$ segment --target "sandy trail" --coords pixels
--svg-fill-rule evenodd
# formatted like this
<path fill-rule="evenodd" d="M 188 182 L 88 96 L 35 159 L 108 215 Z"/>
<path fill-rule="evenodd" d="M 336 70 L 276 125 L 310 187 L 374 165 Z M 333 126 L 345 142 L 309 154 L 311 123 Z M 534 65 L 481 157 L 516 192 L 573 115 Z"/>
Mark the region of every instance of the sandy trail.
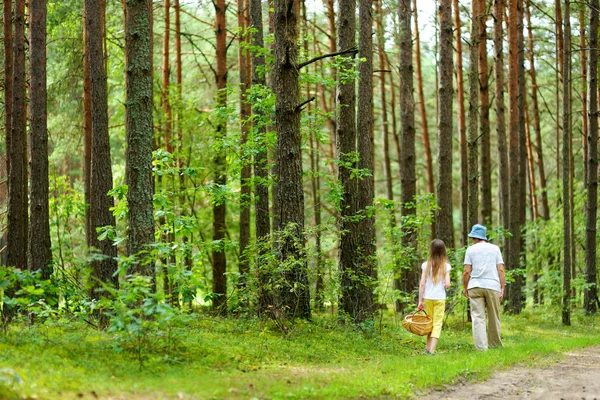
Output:
<path fill-rule="evenodd" d="M 542 367 L 517 367 L 496 373 L 486 381 L 477 383 L 464 383 L 448 386 L 438 391 L 433 391 L 419 399 L 424 400 L 442 399 L 446 400 L 481 399 L 491 400 L 498 399 L 537 399 L 542 400 L 555 399 L 600 400 L 600 347 L 592 347 L 581 350 L 565 353 L 565 358 L 558 362 Z"/>

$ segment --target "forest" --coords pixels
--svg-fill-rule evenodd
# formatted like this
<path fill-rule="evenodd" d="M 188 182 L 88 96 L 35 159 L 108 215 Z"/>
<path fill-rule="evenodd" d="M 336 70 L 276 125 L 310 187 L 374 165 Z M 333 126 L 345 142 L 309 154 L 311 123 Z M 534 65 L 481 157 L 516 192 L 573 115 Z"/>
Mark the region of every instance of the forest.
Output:
<path fill-rule="evenodd" d="M 390 398 L 414 396 L 443 383 L 486 378 L 490 370 L 600 342 L 597 260 L 598 150 L 598 0 L 101 0 L 3 0 L 2 86 L 0 141 L 0 285 L 2 332 L 0 342 L 0 398 L 184 398 Z M 505 349 L 474 359 L 468 305 L 462 290 L 463 261 L 472 225 L 485 224 L 490 241 L 501 248 L 507 276 L 502 315 Z M 446 243 L 452 269 L 438 363 L 416 361 L 422 342 L 402 329 L 402 318 L 417 308 L 421 267 L 435 238 Z M 348 377 L 368 369 L 365 379 Z"/>

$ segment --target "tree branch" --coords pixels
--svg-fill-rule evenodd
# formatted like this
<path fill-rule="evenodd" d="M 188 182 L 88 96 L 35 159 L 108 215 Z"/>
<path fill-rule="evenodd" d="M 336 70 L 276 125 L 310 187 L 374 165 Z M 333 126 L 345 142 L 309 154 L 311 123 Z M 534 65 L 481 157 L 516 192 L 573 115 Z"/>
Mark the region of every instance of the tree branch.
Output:
<path fill-rule="evenodd" d="M 354 56 L 358 53 L 358 49 L 355 47 L 349 49 L 338 52 L 322 55 L 309 60 L 302 63 L 298 65 L 298 69 L 300 69 L 315 62 L 325 58 L 338 56 L 339 55 L 347 54 L 351 54 Z"/>
<path fill-rule="evenodd" d="M 306 104 L 307 104 L 315 100 L 315 98 L 314 96 L 309 99 L 303 102 L 297 106 L 296 105 L 295 112 L 301 112 Z"/>

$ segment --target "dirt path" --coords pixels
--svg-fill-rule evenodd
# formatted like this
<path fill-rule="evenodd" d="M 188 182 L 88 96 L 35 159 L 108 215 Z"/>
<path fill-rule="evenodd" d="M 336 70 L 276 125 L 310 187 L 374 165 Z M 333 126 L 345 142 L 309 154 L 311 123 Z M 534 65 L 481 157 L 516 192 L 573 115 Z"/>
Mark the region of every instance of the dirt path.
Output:
<path fill-rule="evenodd" d="M 534 368 L 518 367 L 496 373 L 485 382 L 475 383 L 463 383 L 445 387 L 443 390 L 431 392 L 420 400 L 483 399 L 489 400 L 500 399 L 535 399 L 544 400 L 555 399 L 600 400 L 600 347 L 592 347 L 577 351 L 565 353 L 565 358 L 559 362 L 543 367 Z"/>

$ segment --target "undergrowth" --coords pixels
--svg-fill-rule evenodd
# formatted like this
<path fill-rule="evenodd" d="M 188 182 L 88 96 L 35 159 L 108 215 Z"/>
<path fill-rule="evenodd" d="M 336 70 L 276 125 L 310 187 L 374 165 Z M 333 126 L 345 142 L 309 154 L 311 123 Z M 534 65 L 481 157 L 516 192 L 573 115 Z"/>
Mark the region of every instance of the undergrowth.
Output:
<path fill-rule="evenodd" d="M 407 333 L 402 327 L 400 317 L 389 312 L 384 315 L 381 327 L 361 329 L 339 324 L 331 314 L 317 314 L 312 322 L 297 321 L 285 334 L 272 323 L 254 319 L 211 317 L 207 315 L 181 316 L 170 327 L 168 340 L 155 337 L 144 349 L 144 363 L 138 363 L 139 351 L 123 345 L 123 338 L 116 333 L 99 331 L 81 322 L 69 320 L 47 320 L 45 324 L 28 325 L 25 321 L 11 326 L 6 334 L 0 337 L 0 398 L 14 399 L 23 398 L 55 399 L 87 397 L 152 398 L 282 398 L 406 398 L 452 382 L 486 378 L 496 370 L 518 363 L 539 363 L 563 351 L 600 343 L 600 318 L 575 314 L 572 327 L 560 326 L 558 310 L 531 309 L 519 316 L 502 316 L 504 348 L 481 353 L 474 350 L 469 325 L 461 314 L 447 319 L 438 347 L 438 357 L 423 356 L 424 339 Z"/>

